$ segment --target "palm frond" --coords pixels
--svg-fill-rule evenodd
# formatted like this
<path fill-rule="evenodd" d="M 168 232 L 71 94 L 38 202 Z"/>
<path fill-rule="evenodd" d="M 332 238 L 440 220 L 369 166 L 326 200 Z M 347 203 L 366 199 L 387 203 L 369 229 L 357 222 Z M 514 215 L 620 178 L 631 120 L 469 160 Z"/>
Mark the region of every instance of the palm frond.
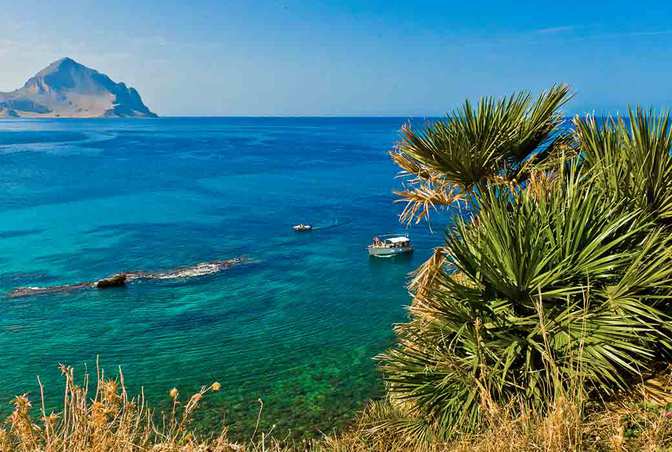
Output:
<path fill-rule="evenodd" d="M 448 205 L 477 190 L 485 184 L 497 180 L 506 183 L 526 177 L 532 164 L 543 162 L 566 141 L 558 129 L 564 120 L 558 110 L 571 98 L 567 85 L 557 85 L 533 100 L 529 93 L 519 93 L 503 99 L 482 98 L 475 107 L 469 100 L 459 109 L 448 115 L 446 119 L 428 124 L 423 130 L 414 130 L 409 123 L 402 128 L 402 138 L 391 155 L 395 163 L 403 170 L 401 174 L 408 188 L 399 192 L 408 204 L 402 216 L 403 221 L 420 220 L 427 217 L 429 210 L 436 207 Z"/>
<path fill-rule="evenodd" d="M 672 129 L 669 113 L 658 115 L 652 111 L 647 112 L 639 108 L 629 111 L 627 123 L 623 118 L 607 118 L 602 125 L 594 116 L 574 119 L 577 140 L 584 166 L 589 169 L 600 184 L 602 190 L 621 200 L 625 208 L 641 209 L 654 215 L 659 223 L 668 225 L 672 223 Z"/>

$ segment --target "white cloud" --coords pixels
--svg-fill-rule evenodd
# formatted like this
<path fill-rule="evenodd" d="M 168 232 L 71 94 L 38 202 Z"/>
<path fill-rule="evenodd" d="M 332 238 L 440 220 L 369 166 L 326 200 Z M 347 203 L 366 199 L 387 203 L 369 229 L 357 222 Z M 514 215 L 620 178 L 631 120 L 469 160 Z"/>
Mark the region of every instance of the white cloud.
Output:
<path fill-rule="evenodd" d="M 535 30 L 536 33 L 543 34 L 553 34 L 570 32 L 575 30 L 575 26 L 569 25 L 567 26 L 562 26 L 543 28 Z"/>

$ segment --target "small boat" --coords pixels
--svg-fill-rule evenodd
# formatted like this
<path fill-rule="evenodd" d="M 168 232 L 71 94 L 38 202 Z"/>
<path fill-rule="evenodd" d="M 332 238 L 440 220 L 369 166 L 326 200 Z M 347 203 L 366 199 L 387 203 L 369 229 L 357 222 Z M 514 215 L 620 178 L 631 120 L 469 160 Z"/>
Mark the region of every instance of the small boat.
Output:
<path fill-rule="evenodd" d="M 307 232 L 312 230 L 313 228 L 313 226 L 309 224 L 298 224 L 293 226 L 293 230 L 297 232 Z"/>
<path fill-rule="evenodd" d="M 373 242 L 368 247 L 368 252 L 370 256 L 382 258 L 388 258 L 400 255 L 412 253 L 414 249 L 407 235 L 385 235 L 383 236 L 377 236 L 373 238 Z"/>

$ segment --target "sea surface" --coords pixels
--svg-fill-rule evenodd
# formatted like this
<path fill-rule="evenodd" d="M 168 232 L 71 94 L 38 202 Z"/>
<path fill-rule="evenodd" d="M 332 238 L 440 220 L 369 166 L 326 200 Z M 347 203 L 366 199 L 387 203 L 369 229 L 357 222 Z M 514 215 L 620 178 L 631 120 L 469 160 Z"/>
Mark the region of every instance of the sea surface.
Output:
<path fill-rule="evenodd" d="M 165 118 L 153 120 L 0 120 L 0 373 L 0 415 L 8 414 L 12 396 L 28 391 L 35 403 L 39 395 L 36 375 L 43 381 L 50 407 L 63 398 L 58 363 L 73 365 L 79 374 L 95 372 L 97 356 L 109 376 L 121 367 L 131 394 L 142 390 L 153 405 L 168 406 L 168 391 L 175 386 L 185 396 L 216 380 L 222 384 L 221 392 L 208 396 L 198 422 L 207 428 L 225 420 L 236 435 L 247 435 L 254 427 L 263 400 L 260 428 L 300 436 L 326 432 L 348 421 L 370 398 L 380 396 L 383 387 L 373 358 L 393 343 L 392 325 L 406 319 L 408 273 L 422 262 L 442 237 L 422 225 L 406 229 L 397 222 L 402 206 L 394 203 L 393 191 L 401 186 L 388 155 L 406 118 Z M 219 273 L 193 278 L 139 281 L 121 289 L 87 290 L 19 298 L 6 297 L 12 289 L 25 286 L 50 286 L 89 281 L 122 271 L 161 271 L 245 255 L 247 262 Z M 365 250 L 373 235 L 387 232 L 408 232 L 418 248 L 410 259 L 370 260 Z M 302 221 L 317 226 L 313 233 L 294 233 L 290 227 Z"/>

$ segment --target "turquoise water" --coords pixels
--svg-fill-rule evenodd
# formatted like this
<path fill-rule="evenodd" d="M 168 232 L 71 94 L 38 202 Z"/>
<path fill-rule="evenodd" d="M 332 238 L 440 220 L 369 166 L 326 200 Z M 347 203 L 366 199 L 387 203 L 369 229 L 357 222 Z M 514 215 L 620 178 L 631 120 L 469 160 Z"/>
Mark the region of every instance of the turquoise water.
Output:
<path fill-rule="evenodd" d="M 0 120 L 0 350 L 0 414 L 7 412 L 12 395 L 28 391 L 37 396 L 36 374 L 44 381 L 50 401 L 59 401 L 61 386 L 57 363 L 94 368 L 97 355 L 108 373 L 121 365 L 131 392 L 143 390 L 153 404 L 167 404 L 169 389 L 176 385 L 184 395 L 217 380 L 223 390 L 209 398 L 200 421 L 206 426 L 225 419 L 238 434 L 247 434 L 254 425 L 260 398 L 264 403 L 262 428 L 293 429 L 295 434 L 312 434 L 346 422 L 368 399 L 381 393 L 374 357 L 392 343 L 392 324 L 405 320 L 408 297 L 404 287 L 408 273 L 424 259 L 439 239 L 422 226 L 408 230 L 418 249 L 409 260 L 370 261 L 364 249 L 375 233 L 403 231 L 396 219 L 402 207 L 393 203 L 396 171 L 386 154 L 397 139 L 402 118 L 294 118 L 167 118 L 155 120 Z M 5 294 L 15 287 L 57 285 L 92 280 L 120 271 L 165 269 L 245 255 L 251 262 L 217 274 L 192 279 L 138 282 L 122 289 L 77 292 L 8 299 Z M 304 234 L 293 233 L 291 224 L 309 222 L 323 229 Z"/>

